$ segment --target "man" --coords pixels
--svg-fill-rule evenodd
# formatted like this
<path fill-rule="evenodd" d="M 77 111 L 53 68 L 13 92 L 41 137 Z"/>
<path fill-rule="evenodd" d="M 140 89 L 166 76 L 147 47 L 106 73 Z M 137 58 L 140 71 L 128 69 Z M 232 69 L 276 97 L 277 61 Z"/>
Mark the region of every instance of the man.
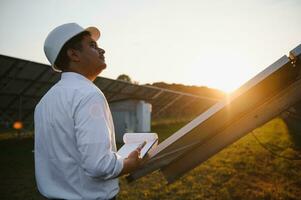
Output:
<path fill-rule="evenodd" d="M 44 48 L 46 56 L 54 70 L 62 72 L 60 81 L 53 86 L 44 96 L 37 105 L 35 111 L 35 169 L 37 185 L 41 194 L 50 199 L 114 199 L 119 190 L 117 177 L 135 170 L 141 163 L 139 156 L 140 148 L 131 153 L 128 158 L 124 159 L 117 155 L 112 117 L 108 104 L 102 92 L 93 83 L 98 74 L 106 68 L 104 55 L 105 51 L 97 46 L 96 42 L 100 36 L 99 30 L 93 26 L 85 29 L 74 23 L 61 25 L 50 32 L 45 41 Z"/>

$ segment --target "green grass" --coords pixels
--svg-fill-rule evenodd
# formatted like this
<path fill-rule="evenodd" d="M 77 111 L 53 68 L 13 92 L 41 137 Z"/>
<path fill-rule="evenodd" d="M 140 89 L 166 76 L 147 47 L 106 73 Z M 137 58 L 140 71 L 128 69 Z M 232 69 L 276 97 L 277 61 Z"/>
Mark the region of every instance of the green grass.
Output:
<path fill-rule="evenodd" d="M 252 134 L 249 134 L 223 150 L 216 155 L 185 175 L 180 179 L 171 185 L 167 185 L 163 175 L 159 172 L 155 172 L 132 183 L 127 183 L 124 177 L 120 179 L 121 190 L 117 199 L 218 199 L 301 199 L 301 161 L 293 161 L 274 156 L 256 142 Z M 33 141 L 30 137 L 23 139 L 12 139 L 0 140 L 0 165 L 1 169 L 0 178 L 0 199 L 42 199 L 38 193 L 36 188 L 34 176 L 33 153 Z M 296 151 L 295 147 L 291 141 L 286 127 L 282 120 L 278 119 L 274 119 L 265 125 L 253 131 L 260 141 L 279 155 L 292 157 L 297 155 L 301 157 L 301 152 Z M 174 124 L 157 124 L 152 127 L 152 131 L 158 133 L 161 141 L 162 141 L 186 123 L 176 123 Z"/>
<path fill-rule="evenodd" d="M 120 199 L 300 199 L 301 195 L 301 161 L 296 161 L 286 160 L 272 155 L 265 149 L 261 147 L 250 133 L 248 135 L 226 148 L 210 159 L 185 175 L 181 179 L 170 185 L 166 185 L 163 175 L 157 172 L 142 178 L 133 183 L 128 184 L 123 177 L 121 180 L 121 191 L 119 195 Z M 295 156 L 301 152 L 295 152 L 292 148 L 292 144 L 286 127 L 282 120 L 276 119 L 257 129 L 253 133 L 265 144 L 280 146 L 281 152 L 278 148 L 277 154 L 284 156 Z M 164 132 L 164 137 L 179 127 L 179 123 L 174 125 L 153 127 L 153 131 L 163 135 Z"/>

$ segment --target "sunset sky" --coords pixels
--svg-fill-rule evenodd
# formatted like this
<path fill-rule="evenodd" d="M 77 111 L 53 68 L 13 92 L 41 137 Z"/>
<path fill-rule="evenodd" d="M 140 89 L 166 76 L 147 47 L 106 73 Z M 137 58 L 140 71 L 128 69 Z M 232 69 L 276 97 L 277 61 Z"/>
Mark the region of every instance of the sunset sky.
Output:
<path fill-rule="evenodd" d="M 179 83 L 190 85 L 206 86 L 221 89 L 225 91 L 231 91 L 261 71 L 301 43 L 301 0 L 222 0 L 218 1 L 184 0 L 89 0 L 85 1 L 75 0 L 64 1 L 54 0 L 29 0 L 25 1 L 11 0 L 0 0 L 0 54 L 48 64 L 43 51 L 44 40 L 49 32 L 55 27 L 64 23 L 75 22 L 85 27 L 90 26 L 96 26 L 101 30 L 102 36 L 98 43 L 106 52 L 106 61 L 108 66 L 101 76 L 115 79 L 119 74 L 126 74 L 141 84 L 162 81 L 169 83 Z"/>

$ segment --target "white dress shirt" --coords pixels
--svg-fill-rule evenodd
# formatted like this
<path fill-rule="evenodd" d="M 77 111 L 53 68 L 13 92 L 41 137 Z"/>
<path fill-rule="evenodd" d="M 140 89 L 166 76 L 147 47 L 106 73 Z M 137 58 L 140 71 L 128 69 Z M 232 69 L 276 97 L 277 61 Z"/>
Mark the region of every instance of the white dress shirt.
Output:
<path fill-rule="evenodd" d="M 61 80 L 50 89 L 39 102 L 35 109 L 35 145 L 34 149 L 35 157 L 35 170 L 37 185 L 40 192 L 47 198 L 70 199 L 109 199 L 115 196 L 119 191 L 118 178 L 116 178 L 120 173 L 123 167 L 123 159 L 116 154 L 116 148 L 114 128 L 111 113 L 107 102 L 102 92 L 89 80 L 80 74 L 71 72 L 62 73 Z"/>

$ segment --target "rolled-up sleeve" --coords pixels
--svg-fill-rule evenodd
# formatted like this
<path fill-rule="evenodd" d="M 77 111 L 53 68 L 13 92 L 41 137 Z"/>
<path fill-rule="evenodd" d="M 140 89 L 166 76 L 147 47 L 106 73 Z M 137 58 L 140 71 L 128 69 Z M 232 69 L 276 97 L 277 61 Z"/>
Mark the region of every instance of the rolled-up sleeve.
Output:
<path fill-rule="evenodd" d="M 120 173 L 123 167 L 123 159 L 112 150 L 111 142 L 111 138 L 110 134 L 114 134 L 110 128 L 108 114 L 108 109 L 109 109 L 106 105 L 104 97 L 98 93 L 95 92 L 88 95 L 82 99 L 75 110 L 74 115 L 75 130 L 77 146 L 80 153 L 81 159 L 81 166 L 84 170 L 87 175 L 96 178 L 105 179 L 103 180 L 109 179 L 116 178 Z"/>

